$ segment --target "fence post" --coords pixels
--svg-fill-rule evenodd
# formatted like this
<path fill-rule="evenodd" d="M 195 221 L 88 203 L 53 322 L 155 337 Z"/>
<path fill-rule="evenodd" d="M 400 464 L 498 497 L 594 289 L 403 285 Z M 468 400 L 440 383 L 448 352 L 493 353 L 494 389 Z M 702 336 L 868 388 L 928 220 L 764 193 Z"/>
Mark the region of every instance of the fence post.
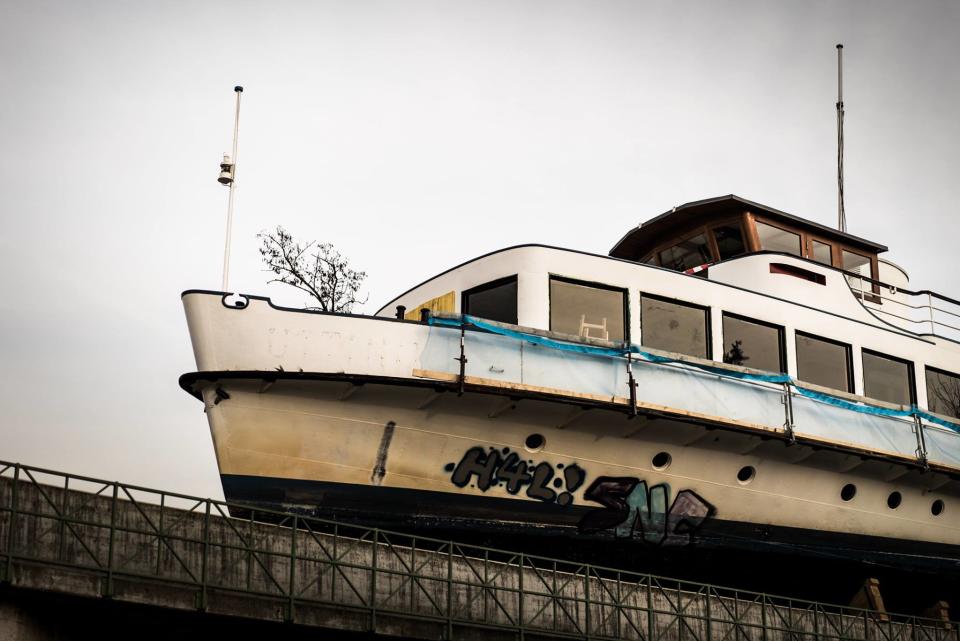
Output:
<path fill-rule="evenodd" d="M 201 560 L 201 584 L 197 609 L 201 611 L 205 611 L 207 607 L 207 572 L 209 549 L 209 525 L 211 508 L 210 499 L 205 500 L 205 511 L 203 527 L 203 534 Z"/>
<path fill-rule="evenodd" d="M 295 584 L 296 550 L 296 539 L 298 523 L 298 517 L 294 514 L 291 531 L 291 546 L 289 576 L 288 597 L 288 608 L 287 619 L 290 623 L 294 621 L 295 597 Z"/>
<path fill-rule="evenodd" d="M 918 461 L 925 469 L 928 465 L 927 452 L 923 424 L 921 419 L 918 415 L 914 414 L 914 419 L 917 438 L 917 455 Z"/>
<path fill-rule="evenodd" d="M 591 618 L 590 614 L 591 598 L 590 587 L 591 577 L 590 564 L 584 567 L 586 572 L 585 591 L 585 637 L 589 639 L 591 636 Z"/>
<path fill-rule="evenodd" d="M 14 474 L 11 492 L 11 499 L 8 536 L 6 549 L 7 555 L 3 580 L 8 583 L 12 583 L 13 578 L 12 571 L 12 566 L 16 526 L 16 520 L 18 508 L 18 490 L 20 470 L 20 463 L 14 465 Z"/>
<path fill-rule="evenodd" d="M 929 291 L 927 294 L 928 298 L 929 320 L 931 327 L 931 334 L 936 334 L 935 326 L 936 322 L 934 316 L 934 307 L 932 297 L 932 295 Z"/>
<path fill-rule="evenodd" d="M 524 583 L 523 579 L 524 573 L 524 556 L 521 552 L 519 556 L 518 591 L 518 614 L 519 636 L 520 641 L 522 641 L 525 637 L 524 610 Z"/>
<path fill-rule="evenodd" d="M 452 641 L 453 637 L 452 615 L 453 585 L 453 554 L 454 544 L 452 540 L 448 542 L 448 558 L 447 581 L 447 602 L 446 606 L 447 622 L 447 626 L 446 641 Z"/>
<path fill-rule="evenodd" d="M 69 485 L 70 475 L 64 475 L 64 483 L 63 494 L 61 504 L 61 513 L 64 517 L 59 519 L 58 528 L 58 543 L 57 560 L 62 562 L 65 556 L 66 520 L 68 517 L 68 503 Z"/>
<path fill-rule="evenodd" d="M 705 635 L 706 641 L 712 641 L 712 619 L 711 600 L 712 602 L 711 586 L 706 586 L 706 600 L 705 604 L 706 622 L 706 626 Z"/>
<path fill-rule="evenodd" d="M 116 514 L 118 498 L 118 490 L 119 482 L 113 482 L 113 489 L 112 494 L 108 548 L 107 578 L 104 597 L 112 597 L 113 593 L 113 564 L 115 543 L 116 521 Z"/>
<path fill-rule="evenodd" d="M 652 641 L 654 638 L 654 621 L 653 598 L 653 582 L 652 575 L 647 575 L 647 640 Z"/>
<path fill-rule="evenodd" d="M 379 537 L 378 530 L 374 528 L 373 533 L 372 562 L 371 567 L 370 594 L 370 631 L 375 633 L 376 629 L 376 593 L 378 554 L 378 543 Z"/>
<path fill-rule="evenodd" d="M 766 604 L 767 606 L 767 598 L 765 594 L 760 594 L 761 602 L 761 607 L 762 629 L 762 637 L 763 641 L 768 641 L 768 622 Z"/>

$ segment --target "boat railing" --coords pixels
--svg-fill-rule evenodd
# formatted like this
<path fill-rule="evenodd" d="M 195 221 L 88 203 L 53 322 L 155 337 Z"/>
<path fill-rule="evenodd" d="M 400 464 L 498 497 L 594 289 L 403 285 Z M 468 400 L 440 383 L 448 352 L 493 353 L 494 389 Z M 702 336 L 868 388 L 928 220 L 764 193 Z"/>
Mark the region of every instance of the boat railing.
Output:
<path fill-rule="evenodd" d="M 655 350 L 646 346 L 571 336 L 505 324 L 465 315 L 443 313 L 425 319 L 432 327 L 413 375 L 423 378 L 448 381 L 457 385 L 460 393 L 475 387 L 551 396 L 618 407 L 632 414 L 661 414 L 758 433 L 765 436 L 870 455 L 926 467 L 960 469 L 960 421 L 913 406 L 896 405 L 794 380 L 791 376 Z"/>
<path fill-rule="evenodd" d="M 840 270 L 844 273 L 852 290 L 865 303 L 868 308 L 882 319 L 897 326 L 919 334 L 929 334 L 960 342 L 960 301 L 928 290 L 912 291 L 852 271 Z"/>

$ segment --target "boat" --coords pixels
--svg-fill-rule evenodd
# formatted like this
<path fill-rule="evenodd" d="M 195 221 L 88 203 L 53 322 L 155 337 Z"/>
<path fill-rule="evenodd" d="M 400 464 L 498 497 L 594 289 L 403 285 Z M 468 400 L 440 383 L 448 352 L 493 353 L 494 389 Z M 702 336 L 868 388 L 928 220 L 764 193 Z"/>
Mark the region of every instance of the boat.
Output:
<path fill-rule="evenodd" d="M 572 551 L 591 542 L 634 558 L 709 559 L 762 566 L 764 558 L 793 559 L 796 570 L 815 562 L 849 565 L 875 575 L 888 570 L 956 583 L 960 568 L 960 301 L 933 292 L 911 290 L 907 271 L 880 256 L 888 247 L 731 194 L 680 205 L 628 231 L 606 255 L 537 244 L 506 247 L 452 267 L 398 295 L 372 315 L 326 313 L 281 307 L 262 296 L 189 289 L 182 296 L 197 369 L 181 377 L 180 386 L 204 403 L 226 500 L 361 522 L 539 541 L 564 541 Z"/>

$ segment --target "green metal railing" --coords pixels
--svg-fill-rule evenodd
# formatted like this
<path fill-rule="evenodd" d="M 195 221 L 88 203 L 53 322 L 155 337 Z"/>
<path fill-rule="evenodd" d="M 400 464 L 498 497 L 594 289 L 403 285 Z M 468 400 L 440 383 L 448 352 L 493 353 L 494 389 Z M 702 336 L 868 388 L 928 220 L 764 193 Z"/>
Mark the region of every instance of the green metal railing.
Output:
<path fill-rule="evenodd" d="M 525 636 L 588 639 L 635 639 L 639 641 L 805 641 L 809 640 L 918 641 L 960 641 L 955 623 L 811 602 L 428 538 L 177 494 L 0 461 L 0 580 L 15 583 L 18 566 L 51 566 L 95 573 L 102 581 L 101 595 L 112 596 L 117 582 L 144 579 L 190 590 L 200 611 L 219 594 L 272 600 L 282 605 L 286 620 L 295 621 L 305 608 L 326 607 L 358 616 L 367 630 L 377 631 L 379 616 L 437 624 L 445 639 L 454 639 L 467 629 L 497 630 L 521 639 Z"/>

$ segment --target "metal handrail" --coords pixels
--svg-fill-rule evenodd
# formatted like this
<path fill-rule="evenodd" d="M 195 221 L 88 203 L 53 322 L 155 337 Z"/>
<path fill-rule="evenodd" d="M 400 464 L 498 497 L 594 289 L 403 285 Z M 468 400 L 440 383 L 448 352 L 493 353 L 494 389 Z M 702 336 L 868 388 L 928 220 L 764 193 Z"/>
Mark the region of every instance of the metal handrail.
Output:
<path fill-rule="evenodd" d="M 355 525 L 315 517 L 202 498 L 0 461 L 0 534 L 0 579 L 12 581 L 14 562 L 84 569 L 104 576 L 108 595 L 116 577 L 147 578 L 197 590 L 197 608 L 204 609 L 210 589 L 286 601 L 289 620 L 295 619 L 297 605 L 327 605 L 367 615 L 374 631 L 378 614 L 444 624 L 448 640 L 456 627 L 545 634 L 561 638 L 597 639 L 632 638 L 654 641 L 678 627 L 693 641 L 749 637 L 752 629 L 767 635 L 815 634 L 819 639 L 893 638 L 920 641 L 960 641 L 960 627 L 937 619 L 891 614 L 698 583 Z M 76 482 L 96 484 L 96 495 L 77 491 Z M 148 564 L 133 565 L 137 553 L 150 549 Z M 379 594 L 376 581 L 399 583 Z M 84 547 L 91 551 L 92 560 L 70 553 Z M 169 499 L 185 500 L 186 509 L 170 508 Z M 477 599 L 483 599 L 482 617 L 473 614 Z M 41 476 L 61 480 L 58 487 L 42 482 Z M 813 630 L 804 628 L 800 621 L 812 616 Z M 223 576 L 208 571 L 216 563 Z M 136 541 L 135 553 L 129 553 L 130 541 Z M 130 523 L 130 514 L 143 520 Z M 41 545 L 51 537 L 55 545 Z"/>
<path fill-rule="evenodd" d="M 938 314 L 960 319 L 960 301 L 926 290 L 916 292 L 873 279 L 854 272 L 839 270 L 846 275 L 851 289 L 865 301 L 875 303 L 869 306 L 870 311 L 913 325 L 930 324 L 930 334 L 954 340 L 960 339 L 960 327 L 936 318 Z M 926 312 L 922 317 L 912 318 L 880 308 L 885 304 L 898 305 L 903 308 L 917 312 Z M 927 297 L 924 304 L 919 298 L 916 305 L 882 294 L 884 289 L 891 293 L 912 297 Z M 934 299 L 955 306 L 957 309 L 948 309 L 939 304 L 935 304 Z M 869 287 L 863 284 L 870 283 Z"/>

